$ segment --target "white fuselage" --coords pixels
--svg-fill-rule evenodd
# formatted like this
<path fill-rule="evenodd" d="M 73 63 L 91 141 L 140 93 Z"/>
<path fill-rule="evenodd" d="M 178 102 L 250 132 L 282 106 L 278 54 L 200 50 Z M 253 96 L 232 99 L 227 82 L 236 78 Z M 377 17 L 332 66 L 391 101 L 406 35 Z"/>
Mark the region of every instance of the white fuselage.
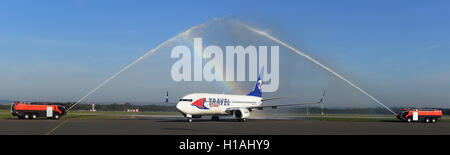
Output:
<path fill-rule="evenodd" d="M 176 106 L 177 109 L 184 115 L 192 116 L 213 115 L 227 115 L 231 113 L 227 113 L 227 109 L 234 108 L 248 107 L 259 106 L 262 104 L 262 98 L 253 96 L 239 95 L 216 94 L 202 93 L 195 93 L 184 96 Z"/>

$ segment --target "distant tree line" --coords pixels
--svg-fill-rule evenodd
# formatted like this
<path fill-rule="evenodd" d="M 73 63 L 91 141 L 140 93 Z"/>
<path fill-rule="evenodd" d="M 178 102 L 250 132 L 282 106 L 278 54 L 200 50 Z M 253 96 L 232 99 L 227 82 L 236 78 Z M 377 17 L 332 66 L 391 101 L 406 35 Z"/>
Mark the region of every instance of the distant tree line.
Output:
<path fill-rule="evenodd" d="M 177 111 L 175 107 L 176 106 L 156 105 L 134 105 L 130 103 L 126 102 L 128 103 L 122 104 L 115 103 L 111 104 L 97 104 L 95 105 L 95 109 L 98 111 L 124 111 L 128 109 L 139 109 L 139 111 Z M 79 104 L 72 108 L 72 110 L 87 110 L 91 109 L 92 105 L 90 104 Z M 71 107 L 67 105 L 73 105 L 68 103 L 65 107 Z"/>
<path fill-rule="evenodd" d="M 342 114 L 340 113 L 347 114 L 393 114 L 387 110 L 383 108 L 324 108 L 323 111 L 324 113 L 329 114 Z M 313 113 L 321 113 L 322 111 L 323 110 L 319 107 L 311 107 L 307 108 L 301 107 L 303 108 L 290 108 L 288 109 L 286 108 L 288 112 L 299 113 L 308 113 L 306 112 Z"/>

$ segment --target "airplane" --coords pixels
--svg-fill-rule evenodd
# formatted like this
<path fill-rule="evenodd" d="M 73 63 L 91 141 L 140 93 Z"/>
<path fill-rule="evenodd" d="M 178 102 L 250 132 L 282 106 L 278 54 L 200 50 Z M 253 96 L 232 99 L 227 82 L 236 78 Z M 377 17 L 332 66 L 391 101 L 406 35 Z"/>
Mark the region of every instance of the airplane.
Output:
<path fill-rule="evenodd" d="M 263 68 L 262 68 L 259 76 L 253 91 L 246 95 L 235 95 L 221 94 L 201 93 L 197 93 L 189 94 L 181 98 L 175 108 L 185 117 L 186 117 L 188 122 L 192 122 L 192 118 L 200 118 L 203 116 L 212 116 L 212 120 L 215 121 L 219 120 L 219 116 L 231 115 L 235 117 L 239 122 L 245 122 L 248 117 L 249 117 L 251 112 L 256 109 L 258 110 L 262 110 L 265 108 L 271 108 L 275 109 L 282 106 L 291 106 L 311 104 L 318 104 L 322 102 L 325 94 L 325 90 L 322 95 L 322 96 L 318 102 L 310 103 L 285 104 L 273 105 L 261 105 L 265 101 L 280 99 L 284 97 L 262 98 L 262 90 L 263 76 Z"/>

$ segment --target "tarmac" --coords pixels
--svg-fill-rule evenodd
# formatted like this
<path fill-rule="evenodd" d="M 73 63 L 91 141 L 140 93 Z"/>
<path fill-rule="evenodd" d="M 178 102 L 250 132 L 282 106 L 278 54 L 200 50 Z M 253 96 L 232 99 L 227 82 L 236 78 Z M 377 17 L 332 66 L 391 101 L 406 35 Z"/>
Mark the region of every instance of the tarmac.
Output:
<path fill-rule="evenodd" d="M 218 121 L 212 121 L 208 119 L 196 119 L 192 122 L 187 122 L 185 118 L 179 117 L 167 117 L 139 117 L 123 119 L 87 119 L 83 120 L 75 119 L 47 120 L 29 120 L 7 119 L 0 119 L 0 135 L 450 135 L 450 123 L 446 122 L 430 123 L 411 123 L 395 121 L 387 122 L 356 122 L 334 121 L 307 120 L 297 119 L 249 119 L 245 122 L 238 122 L 231 118 Z"/>

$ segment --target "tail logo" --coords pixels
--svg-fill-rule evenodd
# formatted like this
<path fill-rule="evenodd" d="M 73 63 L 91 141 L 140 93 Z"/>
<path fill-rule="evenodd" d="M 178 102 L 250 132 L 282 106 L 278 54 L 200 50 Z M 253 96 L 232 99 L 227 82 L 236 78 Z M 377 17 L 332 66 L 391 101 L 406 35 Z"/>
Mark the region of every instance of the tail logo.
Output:
<path fill-rule="evenodd" d="M 200 99 L 199 99 L 192 103 L 191 105 L 196 107 L 200 109 L 210 109 L 208 108 L 204 105 L 204 103 L 206 99 L 207 98 L 202 98 Z"/>
<path fill-rule="evenodd" d="M 258 83 L 258 89 L 261 90 L 262 90 L 262 80 L 259 80 Z"/>

